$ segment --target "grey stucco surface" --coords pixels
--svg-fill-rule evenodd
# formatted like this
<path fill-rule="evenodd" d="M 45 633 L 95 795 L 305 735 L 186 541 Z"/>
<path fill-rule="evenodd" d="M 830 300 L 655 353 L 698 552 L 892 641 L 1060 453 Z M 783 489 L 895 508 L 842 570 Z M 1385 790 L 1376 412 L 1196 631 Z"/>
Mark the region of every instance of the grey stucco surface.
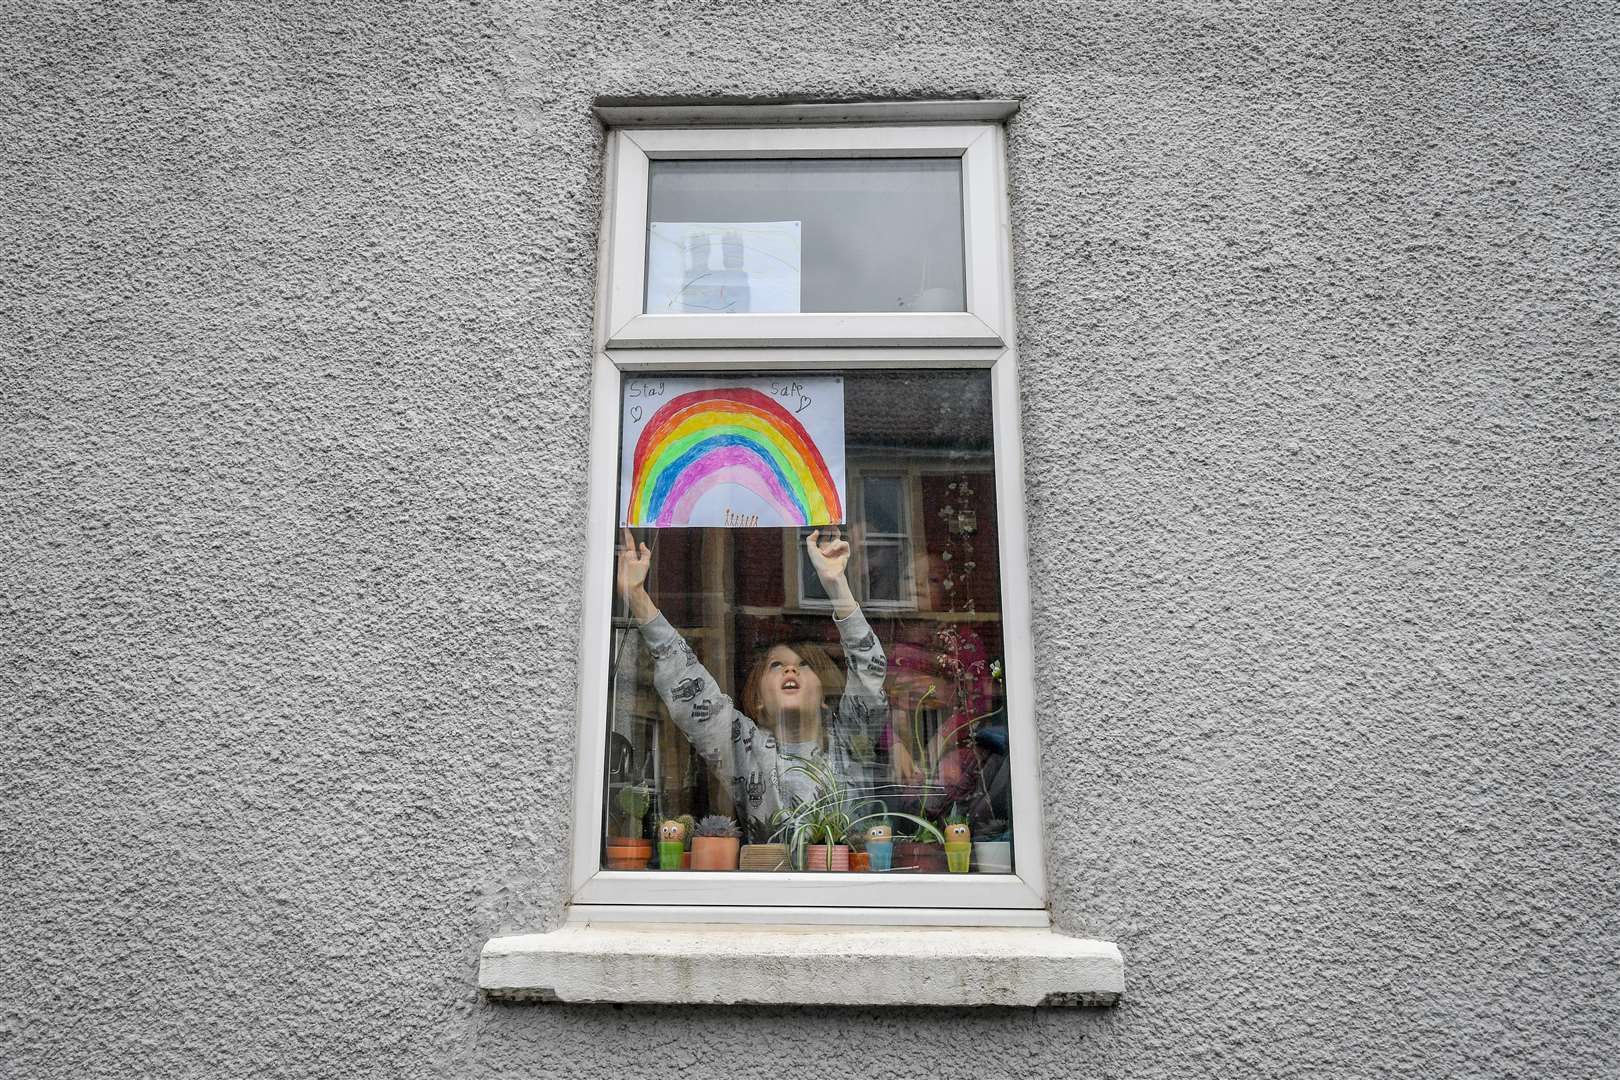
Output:
<path fill-rule="evenodd" d="M 1616 406 L 1616 37 L 1606 5 L 710 4 L 6 5 L 4 125 L 4 741 L 0 1071 L 9 1076 L 799 1076 L 1614 1075 L 1619 998 Z M 1123 947 L 1130 993 L 1118 1009 L 983 1012 L 491 1006 L 474 991 L 477 950 L 489 934 L 555 925 L 562 909 L 571 778 L 595 240 L 602 189 L 596 95 L 883 96 L 1020 96 L 1010 152 L 1044 786 L 1056 922 Z"/>

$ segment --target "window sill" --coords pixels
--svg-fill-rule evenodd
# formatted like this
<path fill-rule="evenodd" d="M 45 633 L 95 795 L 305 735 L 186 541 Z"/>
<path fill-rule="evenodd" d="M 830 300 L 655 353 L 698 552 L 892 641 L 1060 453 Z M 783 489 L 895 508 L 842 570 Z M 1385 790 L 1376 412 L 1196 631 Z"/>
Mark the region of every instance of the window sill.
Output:
<path fill-rule="evenodd" d="M 597 1003 L 1003 1006 L 1113 1005 L 1124 995 L 1123 958 L 1114 943 L 1064 936 L 1045 928 L 634 923 L 575 923 L 549 933 L 491 938 L 482 951 L 478 984 L 488 996 L 499 999 Z"/>

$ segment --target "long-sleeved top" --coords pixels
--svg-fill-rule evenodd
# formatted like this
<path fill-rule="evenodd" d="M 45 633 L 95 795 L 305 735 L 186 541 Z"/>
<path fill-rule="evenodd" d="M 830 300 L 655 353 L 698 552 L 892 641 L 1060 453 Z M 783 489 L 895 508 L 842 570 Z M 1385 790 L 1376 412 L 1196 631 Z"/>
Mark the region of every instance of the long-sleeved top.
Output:
<path fill-rule="evenodd" d="M 795 760 L 815 759 L 831 767 L 840 778 L 858 790 L 871 790 L 876 780 L 874 753 L 877 738 L 888 718 L 884 686 L 888 660 L 863 614 L 857 610 L 844 619 L 835 619 L 846 658 L 846 685 L 827 728 L 827 744 L 785 744 L 741 712 L 661 613 L 640 628 L 654 660 L 654 685 L 672 718 L 700 755 L 725 776 L 740 814 L 755 820 L 767 819 L 781 807 L 817 797 L 812 783 L 802 773 L 788 772 Z"/>

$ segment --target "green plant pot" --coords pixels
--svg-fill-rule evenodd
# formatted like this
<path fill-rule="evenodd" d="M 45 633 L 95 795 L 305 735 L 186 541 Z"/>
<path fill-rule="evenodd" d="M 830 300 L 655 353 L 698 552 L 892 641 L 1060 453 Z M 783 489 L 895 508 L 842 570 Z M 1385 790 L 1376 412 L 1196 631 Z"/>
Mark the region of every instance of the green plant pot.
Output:
<path fill-rule="evenodd" d="M 949 872 L 954 873 L 965 873 L 969 871 L 971 856 L 971 844 L 946 844 L 945 849 L 946 859 Z"/>
<path fill-rule="evenodd" d="M 660 868 L 664 870 L 681 870 L 684 851 L 683 841 L 675 840 L 673 841 L 660 841 L 658 845 Z"/>

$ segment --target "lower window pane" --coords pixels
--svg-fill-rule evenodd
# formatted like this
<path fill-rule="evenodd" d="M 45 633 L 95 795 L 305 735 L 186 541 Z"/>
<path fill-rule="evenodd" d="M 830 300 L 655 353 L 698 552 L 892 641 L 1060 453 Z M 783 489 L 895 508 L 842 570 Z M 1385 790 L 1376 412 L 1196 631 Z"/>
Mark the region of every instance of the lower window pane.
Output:
<path fill-rule="evenodd" d="M 609 870 L 805 870 L 918 876 L 929 874 L 1012 872 L 1012 831 L 990 388 L 987 372 L 907 371 L 775 376 L 639 376 L 625 381 L 608 741 L 603 866 Z M 881 468 L 884 481 L 849 499 L 863 473 Z"/>

